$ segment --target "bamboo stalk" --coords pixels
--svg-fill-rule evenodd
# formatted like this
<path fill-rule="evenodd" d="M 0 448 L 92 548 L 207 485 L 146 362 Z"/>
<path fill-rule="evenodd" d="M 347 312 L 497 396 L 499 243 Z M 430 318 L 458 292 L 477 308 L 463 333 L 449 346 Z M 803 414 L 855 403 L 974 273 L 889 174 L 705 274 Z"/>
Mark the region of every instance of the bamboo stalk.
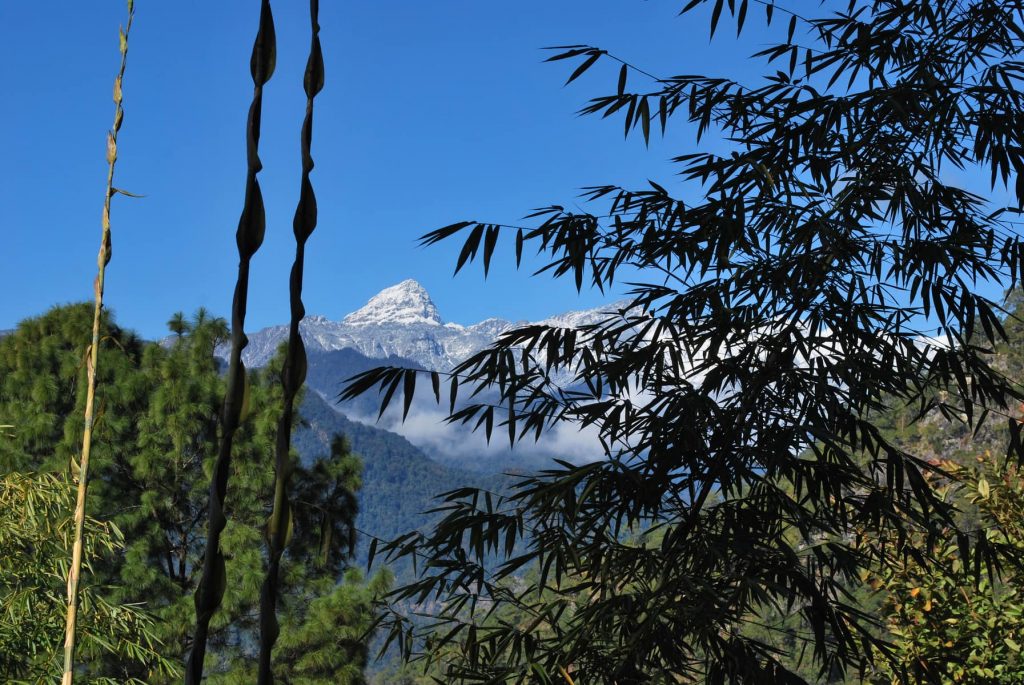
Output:
<path fill-rule="evenodd" d="M 265 211 L 257 175 L 263 167 L 258 155 L 263 87 L 273 74 L 276 58 L 276 38 L 269 0 L 262 0 L 259 25 L 250 60 L 250 72 L 255 86 L 247 123 L 247 177 L 245 199 L 236 235 L 239 264 L 232 308 L 231 345 L 226 393 L 221 416 L 222 433 L 209 491 L 208 532 L 201 577 L 195 594 L 196 624 L 185 673 L 185 685 L 199 685 L 202 679 L 210 622 L 221 603 L 226 585 L 225 561 L 220 548 L 220 538 L 227 521 L 224 511 L 234 433 L 243 420 L 247 384 L 241 354 L 248 342 L 244 332 L 250 260 L 262 243 L 265 230 Z"/>
<path fill-rule="evenodd" d="M 97 274 L 94 284 L 94 308 L 92 333 L 87 362 L 87 389 L 82 447 L 78 470 L 78 481 L 74 525 L 74 540 L 67 584 L 67 606 L 62 685 L 72 685 L 74 678 L 74 665 L 79 591 L 84 543 L 84 527 L 91 449 L 92 445 L 100 331 L 106 267 L 111 258 L 111 239 L 110 218 L 111 200 L 116 190 L 112 184 L 117 156 L 117 136 L 123 120 L 122 85 L 126 65 L 128 38 L 134 15 L 133 0 L 127 0 L 128 18 L 126 26 L 119 31 L 120 66 L 114 83 L 113 96 L 115 107 L 113 126 L 108 132 L 106 157 L 108 164 L 108 170 L 103 208 L 101 245 L 97 259 Z"/>
<path fill-rule="evenodd" d="M 324 70 L 319 33 L 318 14 L 319 0 L 310 0 L 311 42 L 304 78 L 304 88 L 307 98 L 306 111 L 301 133 L 302 173 L 299 199 L 293 221 L 296 251 L 289 282 L 291 315 L 286 355 L 281 374 L 283 393 L 283 409 L 277 425 L 275 456 L 274 503 L 267 531 L 268 568 L 261 591 L 258 685 L 272 685 L 274 681 L 271 663 L 272 650 L 279 634 L 279 625 L 276 614 L 280 561 L 291 530 L 291 506 L 287 496 L 291 469 L 290 450 L 295 398 L 305 379 L 307 367 L 305 348 L 298 327 L 305 314 L 302 296 L 305 243 L 316 227 L 317 219 L 316 197 L 310 181 L 310 173 L 314 166 L 311 154 L 314 98 L 323 87 Z"/>

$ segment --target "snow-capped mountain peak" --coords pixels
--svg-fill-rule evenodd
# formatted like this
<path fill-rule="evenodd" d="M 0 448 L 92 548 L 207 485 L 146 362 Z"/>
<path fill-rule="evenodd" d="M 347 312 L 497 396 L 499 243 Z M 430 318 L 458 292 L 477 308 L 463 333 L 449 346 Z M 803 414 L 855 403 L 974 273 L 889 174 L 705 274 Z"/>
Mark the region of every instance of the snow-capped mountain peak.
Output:
<path fill-rule="evenodd" d="M 415 324 L 443 325 L 443 321 L 437 308 L 424 287 L 413 279 L 408 279 L 396 285 L 386 288 L 370 299 L 366 305 L 345 317 L 341 323 L 352 326 L 392 324 L 404 325 Z"/>
<path fill-rule="evenodd" d="M 411 278 L 385 289 L 370 299 L 366 305 L 337 322 L 322 316 L 307 316 L 300 325 L 304 342 L 308 351 L 330 351 L 350 348 L 369 358 L 382 359 L 398 357 L 413 361 L 428 369 L 447 370 L 493 342 L 498 336 L 516 325 L 504 319 L 492 318 L 470 325 L 444 322 L 436 306 L 423 286 Z M 271 358 L 288 333 L 288 327 L 281 325 L 250 333 L 249 344 L 242 355 L 248 367 L 262 366 Z M 566 313 L 541 322 L 553 326 L 576 327 L 600 320 L 619 307 L 618 303 L 595 309 Z"/>

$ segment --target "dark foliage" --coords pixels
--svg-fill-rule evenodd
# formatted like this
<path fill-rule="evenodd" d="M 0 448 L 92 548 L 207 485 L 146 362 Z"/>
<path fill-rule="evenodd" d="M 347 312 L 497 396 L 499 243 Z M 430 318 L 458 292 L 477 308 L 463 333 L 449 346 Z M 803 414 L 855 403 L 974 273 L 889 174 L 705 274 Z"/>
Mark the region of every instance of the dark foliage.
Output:
<path fill-rule="evenodd" d="M 509 498 L 470 488 L 449 494 L 444 517 L 429 534 L 400 537 L 386 551 L 428 560 L 419 580 L 395 591 L 395 600 L 440 600 L 438 622 L 426 634 L 426 654 L 437 655 L 456 642 L 444 682 L 719 683 L 805 683 L 767 642 L 741 629 L 760 616 L 799 614 L 810 630 L 805 640 L 822 676 L 842 674 L 888 653 L 873 618 L 857 608 L 845 589 L 865 569 L 906 557 L 928 565 L 934 535 L 951 535 L 964 562 L 980 570 L 1000 553 L 999 543 L 961 531 L 925 475 L 936 468 L 882 434 L 873 418 L 892 401 L 919 417 L 936 412 L 973 430 L 990 420 L 1008 420 L 1008 453 L 1021 455 L 1020 425 L 1009 411 L 1024 395 L 993 363 L 992 349 L 1004 336 L 1001 305 L 977 293 L 979 283 L 1017 287 L 1024 272 L 1024 253 L 1014 209 L 950 181 L 947 169 L 1015 186 L 1018 205 L 1024 207 L 1024 114 L 1022 108 L 1024 30 L 1021 0 L 824 2 L 815 9 L 743 0 L 691 0 L 682 13 L 708 4 L 712 34 L 729 15 L 740 32 L 756 4 L 783 37 L 756 55 L 769 65 L 758 84 L 697 75 L 655 77 L 593 46 L 563 46 L 550 58 L 578 63 L 569 80 L 612 59 L 619 68 L 614 92 L 591 100 L 582 113 L 623 117 L 626 133 L 639 129 L 644 138 L 682 118 L 700 138 L 720 135 L 727 152 L 681 151 L 678 188 L 587 188 L 590 213 L 550 206 L 531 213 L 527 227 L 464 221 L 426 234 L 426 245 L 466 233 L 456 270 L 480 257 L 486 271 L 503 231 L 513 232 L 517 263 L 527 243 L 547 258 L 541 272 L 606 289 L 625 272 L 633 283 L 632 304 L 601 324 L 576 330 L 534 326 L 509 333 L 447 375 L 396 368 L 369 371 L 351 381 L 349 397 L 379 387 L 384 404 L 402 397 L 407 410 L 419 376 L 456 421 L 520 441 L 563 421 L 599 428 L 607 458 L 585 466 L 562 464 L 524 481 Z M 409 652 L 419 649 L 413 626 L 395 613 L 391 635 Z M 490 623 L 481 617 L 510 602 L 532 618 L 526 622 Z M 541 569 L 536 586 L 517 590 L 502 581 L 528 563 Z M 499 393 L 499 402 L 454 407 L 462 388 Z M 489 554 L 508 553 L 525 537 L 530 549 L 491 571 L 483 567 Z M 659 545 L 636 544 L 625 535 L 641 528 L 659 532 Z M 569 388 L 552 381 L 552 368 L 576 374 Z"/>

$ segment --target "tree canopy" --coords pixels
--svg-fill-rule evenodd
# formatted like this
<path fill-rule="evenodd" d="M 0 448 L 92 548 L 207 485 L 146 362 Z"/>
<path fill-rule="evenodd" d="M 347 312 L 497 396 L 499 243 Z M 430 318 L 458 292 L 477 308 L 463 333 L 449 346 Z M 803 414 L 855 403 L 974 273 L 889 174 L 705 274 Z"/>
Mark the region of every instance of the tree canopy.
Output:
<path fill-rule="evenodd" d="M 93 484 L 89 501 L 88 573 L 83 576 L 81 677 L 86 682 L 176 682 L 193 640 L 194 594 L 201 566 L 209 478 L 217 451 L 218 417 L 226 381 L 214 350 L 227 339 L 227 322 L 202 310 L 189 319 L 177 313 L 168 323 L 172 335 L 161 343 L 143 343 L 104 317 L 104 360 L 99 387 Z M 0 416 L 15 418 L 12 434 L 0 440 L 0 499 L 11 503 L 0 517 L 1 608 L 9 620 L 0 621 L 0 645 L 10 646 L 18 661 L 0 660 L 0 678 L 17 682 L 47 675 L 63 622 L 64 555 L 70 544 L 71 488 L 53 473 L 66 472 L 79 438 L 85 369 L 78 363 L 92 316 L 87 305 L 69 305 L 27 321 L 0 342 Z M 367 579 L 350 567 L 363 466 L 345 439 L 335 436 L 328 454 L 313 454 L 302 464 L 292 452 L 292 523 L 282 567 L 282 588 L 277 603 L 282 622 L 277 674 L 295 683 L 362 683 L 368 658 L 364 636 L 372 619 L 372 599 L 391 582 L 387 571 Z M 223 608 L 211 625 L 208 682 L 254 682 L 260 588 L 267 562 L 263 543 L 274 478 L 271 454 L 282 406 L 277 376 L 283 363 L 280 354 L 268 367 L 249 373 L 248 418 L 235 437 L 232 490 L 226 504 L 232 516 L 222 537 L 232 584 L 226 588 Z M 28 595 L 36 595 L 35 604 L 23 604 Z"/>
<path fill-rule="evenodd" d="M 428 378 L 439 403 L 443 380 L 451 420 L 522 441 L 564 421 L 598 430 L 604 454 L 588 465 L 560 463 L 503 495 L 470 488 L 451 492 L 442 505 L 448 515 L 428 533 L 398 537 L 385 552 L 422 558 L 420 580 L 396 590 L 395 600 L 439 602 L 435 624 L 423 632 L 394 611 L 390 635 L 408 651 L 435 655 L 455 641 L 461 649 L 448 663 L 444 682 L 719 683 L 806 682 L 771 643 L 743 627 L 770 615 L 800 615 L 821 677 L 855 671 L 894 652 L 878 635 L 877 619 L 852 602 L 847 589 L 866 570 L 911 559 L 926 566 L 936 560 L 935 540 L 944 535 L 964 564 L 980 570 L 1014 548 L 963 528 L 928 476 L 942 469 L 879 429 L 880 418 L 894 402 L 916 419 L 938 413 L 973 430 L 997 420 L 1007 425 L 1006 454 L 1024 457 L 1016 408 L 1024 393 L 996 361 L 1006 310 L 984 292 L 1020 286 L 1024 266 L 1018 216 L 1024 204 L 1023 3 L 1018 0 L 824 2 L 812 8 L 768 0 L 690 0 L 681 11 L 690 18 L 705 5 L 713 35 L 731 18 L 737 34 L 758 17 L 777 40 L 754 56 L 766 65 L 762 77 L 751 84 L 716 75 L 656 75 L 596 46 L 556 47 L 549 60 L 574 64 L 569 81 L 612 62 L 611 88 L 582 107 L 583 114 L 622 118 L 626 134 L 692 130 L 694 140 L 677 155 L 678 179 L 634 189 L 603 184 L 585 189 L 586 210 L 552 204 L 531 213 L 523 226 L 465 220 L 425 234 L 424 244 L 464 235 L 456 270 L 479 258 L 486 273 L 503 233 L 511 233 L 517 265 L 529 245 L 546 259 L 540 272 L 603 289 L 628 279 L 632 301 L 599 324 L 577 329 L 538 325 L 512 331 L 447 373 L 383 367 L 352 379 L 348 397 L 379 387 L 383 405 L 402 395 L 407 413 L 419 376 Z M 529 563 L 541 569 L 536 584 L 521 589 L 502 581 Z M 530 620 L 496 623 L 485 618 L 510 603 Z M 957 181 L 955 172 L 986 179 L 990 193 Z M 659 534 L 657 545 L 637 544 L 631 534 L 647 530 Z M 1016 206 L 1007 207 L 999 186 L 1013 184 Z"/>

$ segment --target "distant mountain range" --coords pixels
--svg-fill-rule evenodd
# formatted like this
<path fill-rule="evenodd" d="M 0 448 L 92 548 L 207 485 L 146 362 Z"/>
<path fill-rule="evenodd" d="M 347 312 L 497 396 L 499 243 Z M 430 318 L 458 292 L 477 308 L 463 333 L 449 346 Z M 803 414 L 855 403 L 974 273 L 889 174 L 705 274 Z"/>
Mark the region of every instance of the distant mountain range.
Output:
<path fill-rule="evenodd" d="M 410 279 L 383 290 L 368 301 L 366 305 L 336 322 L 321 316 L 308 316 L 299 327 L 308 351 L 327 351 L 352 349 L 371 359 L 402 358 L 413 361 L 424 368 L 445 371 L 490 344 L 504 331 L 531 323 L 524 321 L 514 322 L 498 318 L 491 318 L 469 326 L 445 322 L 424 287 L 414 280 Z M 287 337 L 287 326 L 282 325 L 263 329 L 249 335 L 249 344 L 242 358 L 248 366 L 262 366 L 272 357 L 278 347 Z M 605 307 L 564 313 L 535 323 L 567 327 L 575 327 L 600 321 L 622 304 L 616 303 Z"/>
<path fill-rule="evenodd" d="M 509 482 L 508 473 L 525 472 L 550 463 L 553 456 L 581 459 L 595 458 L 586 437 L 573 428 L 562 435 L 556 432 L 537 445 L 526 444 L 513 450 L 500 439 L 491 444 L 462 426 L 444 424 L 445 411 L 435 406 L 432 398 L 418 398 L 407 421 L 390 411 L 378 422 L 378 397 L 374 393 L 340 404 L 336 401 L 346 378 L 381 365 L 446 370 L 490 344 L 501 333 L 523 323 L 494 318 L 469 326 L 445 322 L 425 289 L 416 281 L 408 280 L 381 291 L 363 307 L 336 322 L 317 315 L 304 319 L 301 328 L 308 355 L 306 394 L 300 410 L 303 423 L 292 440 L 304 462 L 328 453 L 333 434 L 344 434 L 364 461 L 364 475 L 358 526 L 366 532 L 385 539 L 427 525 L 431 517 L 423 514 L 436 504 L 432 497 L 458 486 L 478 486 L 498 491 Z M 249 367 L 264 366 L 287 338 L 287 326 L 274 326 L 250 334 L 244 358 Z M 602 308 L 571 312 L 540 322 L 558 326 L 579 326 L 599 321 L 620 304 Z M 366 538 L 361 538 L 357 559 L 365 561 Z M 394 569 L 401 578 L 409 577 L 410 568 Z"/>
<path fill-rule="evenodd" d="M 349 419 L 400 434 L 431 458 L 445 465 L 491 474 L 511 469 L 530 469 L 550 463 L 551 456 L 578 461 L 595 458 L 596 443 L 572 428 L 555 433 L 538 444 L 524 443 L 513 449 L 499 439 L 491 444 L 462 426 L 444 424 L 447 412 L 437 407 L 428 392 L 417 399 L 407 421 L 402 421 L 398 411 L 389 411 L 378 421 L 378 397 L 374 392 L 339 405 L 336 400 L 346 378 L 378 366 L 389 365 L 445 371 L 489 345 L 504 331 L 531 323 L 492 318 L 469 326 L 445 322 L 424 287 L 414 280 L 406 280 L 375 295 L 365 306 L 336 322 L 320 316 L 306 317 L 300 327 L 308 355 L 307 388 Z M 243 357 L 248 367 L 264 366 L 287 338 L 287 326 L 281 325 L 251 333 Z M 622 306 L 621 302 L 604 307 L 561 314 L 535 323 L 574 328 L 600 321 Z M 226 346 L 219 351 L 226 357 Z"/>

